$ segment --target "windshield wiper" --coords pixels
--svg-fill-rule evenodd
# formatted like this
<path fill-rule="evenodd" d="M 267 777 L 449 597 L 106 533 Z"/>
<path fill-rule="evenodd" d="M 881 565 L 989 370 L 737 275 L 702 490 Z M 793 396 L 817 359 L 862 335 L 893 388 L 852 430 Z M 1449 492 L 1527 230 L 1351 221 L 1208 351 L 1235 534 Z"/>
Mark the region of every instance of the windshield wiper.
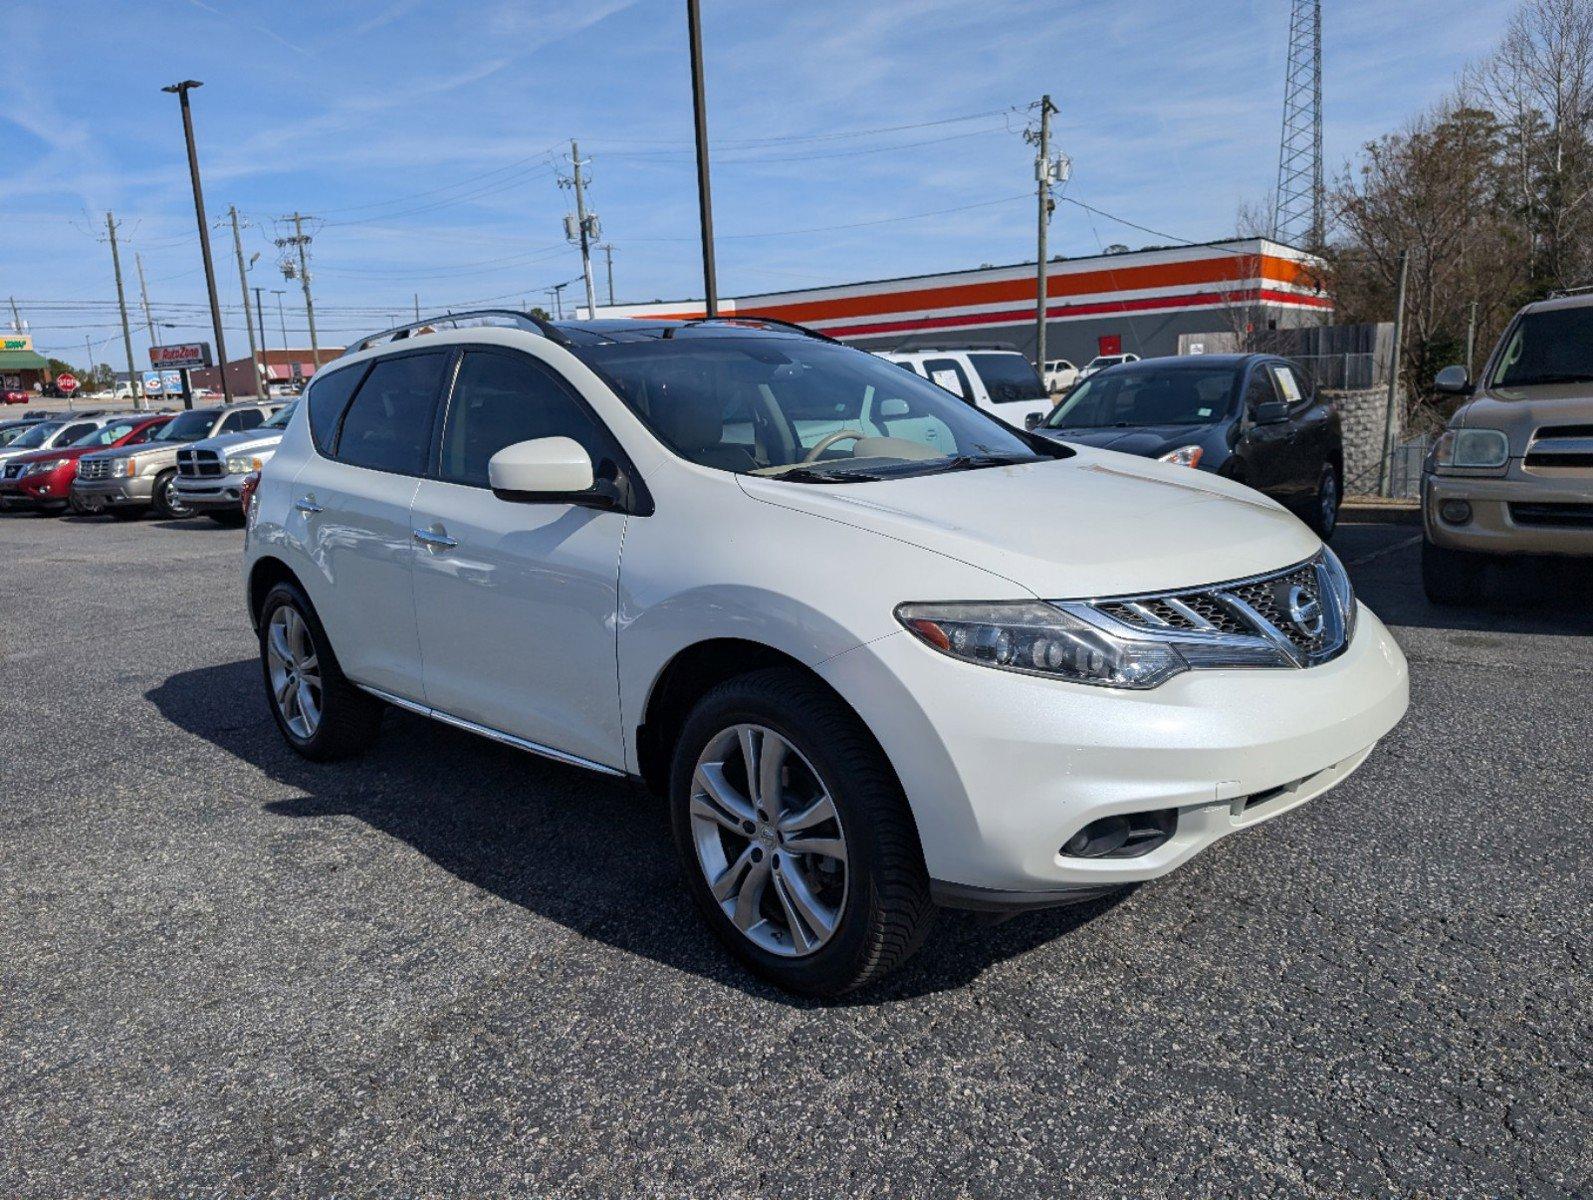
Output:
<path fill-rule="evenodd" d="M 876 481 L 882 478 L 879 474 L 859 471 L 829 471 L 808 467 L 800 467 L 763 477 L 787 481 L 829 484 L 869 481 Z"/>

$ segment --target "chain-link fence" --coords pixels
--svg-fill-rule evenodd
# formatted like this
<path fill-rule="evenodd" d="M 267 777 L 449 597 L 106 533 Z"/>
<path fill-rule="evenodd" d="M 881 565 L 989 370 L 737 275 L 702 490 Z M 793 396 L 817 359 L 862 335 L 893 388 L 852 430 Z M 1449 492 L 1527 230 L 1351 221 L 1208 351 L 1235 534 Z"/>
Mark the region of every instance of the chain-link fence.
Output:
<path fill-rule="evenodd" d="M 1389 497 L 1401 499 L 1419 499 L 1420 483 L 1423 463 L 1433 443 L 1432 437 L 1422 435 L 1395 444 L 1389 464 Z M 1374 496 L 1379 494 L 1381 473 L 1381 458 L 1349 472 L 1345 482 L 1345 490 L 1348 494 Z"/>

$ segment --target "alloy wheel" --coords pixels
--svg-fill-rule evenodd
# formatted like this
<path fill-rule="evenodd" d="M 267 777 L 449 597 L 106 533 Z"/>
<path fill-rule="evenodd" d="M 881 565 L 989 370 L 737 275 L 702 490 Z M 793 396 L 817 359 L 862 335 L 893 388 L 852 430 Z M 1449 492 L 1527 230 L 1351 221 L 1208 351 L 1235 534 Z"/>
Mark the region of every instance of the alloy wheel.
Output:
<path fill-rule="evenodd" d="M 816 952 L 834 937 L 846 904 L 848 880 L 846 835 L 829 789 L 807 758 L 783 736 L 760 724 L 738 724 L 725 728 L 706 743 L 693 774 L 689 806 L 692 841 L 709 890 L 726 917 L 747 939 L 767 952 L 785 957 L 802 957 Z"/>
<path fill-rule="evenodd" d="M 297 737 L 304 741 L 313 737 L 321 721 L 323 697 L 320 667 L 313 638 L 304 617 L 290 605 L 282 605 L 273 611 L 268 622 L 266 642 L 267 662 L 273 701 L 285 725 Z"/>
<path fill-rule="evenodd" d="M 193 510 L 178 498 L 176 492 L 176 480 L 174 476 L 165 481 L 161 489 L 161 506 L 169 517 L 180 519 L 192 515 Z"/>

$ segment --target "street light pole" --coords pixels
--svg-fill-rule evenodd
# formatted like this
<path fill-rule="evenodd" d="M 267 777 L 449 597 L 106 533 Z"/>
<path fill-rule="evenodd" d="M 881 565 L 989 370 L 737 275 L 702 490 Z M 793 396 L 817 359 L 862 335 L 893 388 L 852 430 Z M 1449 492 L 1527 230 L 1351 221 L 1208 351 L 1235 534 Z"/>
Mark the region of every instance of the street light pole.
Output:
<path fill-rule="evenodd" d="M 191 89 L 202 86 L 200 81 L 186 80 L 161 89 L 179 96 L 182 117 L 204 268 L 211 311 L 224 403 L 232 403 L 230 383 L 227 376 L 225 342 L 209 239 L 194 136 L 189 95 Z"/>
<path fill-rule="evenodd" d="M 714 247 L 705 91 L 703 73 L 699 0 L 687 0 L 687 11 L 690 52 L 698 184 L 706 315 L 712 317 L 718 316 L 718 301 Z"/>

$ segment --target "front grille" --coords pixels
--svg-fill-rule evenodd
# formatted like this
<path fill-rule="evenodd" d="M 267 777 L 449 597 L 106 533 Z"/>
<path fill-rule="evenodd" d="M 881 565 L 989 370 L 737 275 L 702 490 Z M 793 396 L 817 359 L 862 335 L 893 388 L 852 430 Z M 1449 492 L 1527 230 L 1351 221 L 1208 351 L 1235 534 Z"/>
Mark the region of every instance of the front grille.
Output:
<path fill-rule="evenodd" d="M 207 450 L 178 450 L 178 475 L 190 478 L 218 477 L 224 474 L 224 465 L 220 457 L 216 452 Z"/>
<path fill-rule="evenodd" d="M 1256 644 L 1262 642 L 1281 649 L 1298 665 L 1312 665 L 1332 659 L 1347 645 L 1354 614 L 1346 583 L 1341 596 L 1330 581 L 1330 571 L 1343 571 L 1322 555 L 1279 572 L 1195 589 L 1128 597 L 1115 597 L 1089 602 L 1092 609 L 1137 631 L 1161 635 L 1179 644 L 1187 659 L 1206 658 L 1203 645 L 1222 639 Z"/>
<path fill-rule="evenodd" d="M 80 459 L 76 478 L 87 481 L 103 480 L 110 477 L 111 467 L 111 462 L 107 460 Z"/>
<path fill-rule="evenodd" d="M 1593 470 L 1593 425 L 1542 426 L 1534 434 L 1524 458 L 1524 468 L 1577 468 Z"/>
<path fill-rule="evenodd" d="M 1512 502 L 1508 506 L 1511 519 L 1515 524 L 1525 526 L 1571 528 L 1593 528 L 1593 503 L 1530 503 Z"/>

